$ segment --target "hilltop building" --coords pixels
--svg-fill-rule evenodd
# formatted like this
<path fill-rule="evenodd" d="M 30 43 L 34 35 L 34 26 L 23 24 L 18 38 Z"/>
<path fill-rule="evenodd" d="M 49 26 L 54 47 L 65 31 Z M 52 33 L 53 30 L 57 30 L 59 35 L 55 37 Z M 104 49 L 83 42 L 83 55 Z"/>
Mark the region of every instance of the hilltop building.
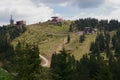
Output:
<path fill-rule="evenodd" d="M 97 32 L 97 29 L 96 29 L 89 27 L 85 27 L 84 30 L 84 34 L 92 34 Z"/>
<path fill-rule="evenodd" d="M 56 16 L 50 18 L 52 18 L 50 21 L 50 23 L 55 24 L 60 24 L 61 25 L 62 24 L 64 20 L 63 19 Z"/>
<path fill-rule="evenodd" d="M 16 23 L 17 26 L 25 26 L 26 24 L 26 22 L 22 20 L 18 21 Z"/>

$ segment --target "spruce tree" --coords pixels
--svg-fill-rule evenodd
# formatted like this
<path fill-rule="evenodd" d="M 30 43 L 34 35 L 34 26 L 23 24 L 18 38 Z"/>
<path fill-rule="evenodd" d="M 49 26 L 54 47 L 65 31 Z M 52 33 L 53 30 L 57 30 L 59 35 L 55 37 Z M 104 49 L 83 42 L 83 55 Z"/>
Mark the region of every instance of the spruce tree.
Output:
<path fill-rule="evenodd" d="M 74 69 L 73 65 L 74 67 L 73 63 L 74 65 L 73 61 L 74 63 L 73 59 L 67 51 L 63 48 L 64 49 L 60 51 L 60 54 L 54 54 L 52 57 L 51 66 L 51 70 L 53 74 L 53 79 L 56 80 L 74 80 L 75 78 L 75 74 Z"/>
<path fill-rule="evenodd" d="M 18 47 L 17 45 L 15 52 L 14 63 L 16 67 L 16 71 L 17 75 L 16 74 L 15 80 L 41 80 L 40 76 L 41 72 L 41 68 L 40 63 L 41 61 L 39 57 L 39 50 L 37 46 L 33 46 L 27 45 L 23 46 L 19 45 Z"/>
<path fill-rule="evenodd" d="M 69 43 L 71 39 L 70 34 L 68 34 L 67 39 L 67 43 Z"/>
<path fill-rule="evenodd" d="M 113 76 L 113 80 L 120 80 L 120 57 L 114 58 L 115 57 L 111 57 L 110 61 L 109 59 L 109 63 L 110 71 L 111 71 Z"/>
<path fill-rule="evenodd" d="M 87 54 L 83 55 L 83 57 L 79 60 L 81 61 L 77 61 L 76 66 L 77 76 L 77 80 L 89 80 L 90 79 L 89 76 L 89 68 L 90 70 L 89 65 L 89 59 Z"/>
<path fill-rule="evenodd" d="M 96 40 L 96 42 L 92 42 L 90 46 L 90 50 L 92 55 L 99 56 L 100 56 L 100 51 L 99 44 Z"/>
<path fill-rule="evenodd" d="M 81 35 L 80 36 L 79 42 L 82 43 L 85 41 L 85 34 Z"/>
<path fill-rule="evenodd" d="M 93 80 L 114 80 L 112 78 L 112 74 L 109 69 L 106 65 L 102 65 L 99 70 L 98 70 L 96 74 L 93 78 Z"/>
<path fill-rule="evenodd" d="M 115 34 L 112 38 L 112 45 L 114 49 L 116 45 L 116 43 L 117 39 L 118 40 L 116 35 Z"/>
<path fill-rule="evenodd" d="M 100 51 L 104 51 L 105 49 L 105 39 L 103 33 L 101 33 L 97 35 L 96 42 L 98 42 Z"/>
<path fill-rule="evenodd" d="M 115 47 L 115 52 L 117 56 L 120 56 L 120 43 L 118 42 L 116 42 Z"/>

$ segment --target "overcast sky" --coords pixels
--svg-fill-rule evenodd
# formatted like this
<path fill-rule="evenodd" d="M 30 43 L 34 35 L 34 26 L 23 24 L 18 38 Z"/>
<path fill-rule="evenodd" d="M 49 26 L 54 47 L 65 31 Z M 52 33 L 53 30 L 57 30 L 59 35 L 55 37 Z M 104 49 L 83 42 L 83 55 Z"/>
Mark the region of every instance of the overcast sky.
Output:
<path fill-rule="evenodd" d="M 0 25 L 7 24 L 9 23 L 10 15 L 13 15 L 13 18 L 15 21 L 20 20 L 24 20 L 28 23 L 26 24 L 30 24 L 34 23 L 48 20 L 52 16 L 57 16 L 61 17 L 65 19 L 73 19 L 84 18 L 91 17 L 101 19 L 116 19 L 120 20 L 120 0 L 0 0 Z"/>

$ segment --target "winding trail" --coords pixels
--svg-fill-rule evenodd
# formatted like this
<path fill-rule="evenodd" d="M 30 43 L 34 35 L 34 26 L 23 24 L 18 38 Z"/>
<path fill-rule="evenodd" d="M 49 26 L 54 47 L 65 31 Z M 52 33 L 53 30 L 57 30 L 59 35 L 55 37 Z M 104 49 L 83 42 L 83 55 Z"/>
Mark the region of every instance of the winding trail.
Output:
<path fill-rule="evenodd" d="M 41 66 L 42 65 L 44 67 L 50 67 L 50 61 L 45 57 L 40 54 L 41 55 L 39 55 L 42 60 Z M 66 36 L 63 40 L 63 41 L 62 45 L 60 42 L 60 46 L 59 44 L 56 50 L 56 54 L 57 53 L 61 50 L 63 50 L 61 49 L 65 46 L 63 45 L 67 43 L 67 39 Z"/>
<path fill-rule="evenodd" d="M 40 64 L 44 67 L 48 67 L 49 66 L 49 62 L 48 59 L 41 55 L 39 55 L 40 57 L 44 62 L 44 63 Z"/>

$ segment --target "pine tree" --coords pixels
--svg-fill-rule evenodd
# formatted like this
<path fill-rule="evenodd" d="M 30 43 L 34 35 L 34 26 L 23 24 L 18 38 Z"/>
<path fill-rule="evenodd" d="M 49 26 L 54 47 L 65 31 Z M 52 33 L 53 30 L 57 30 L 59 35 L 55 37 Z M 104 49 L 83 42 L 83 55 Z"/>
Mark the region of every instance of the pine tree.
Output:
<path fill-rule="evenodd" d="M 69 32 L 73 32 L 73 23 L 71 23 L 69 28 Z"/>
<path fill-rule="evenodd" d="M 109 59 L 109 63 L 110 71 L 111 71 L 113 76 L 113 80 L 120 80 L 120 57 L 114 58 L 113 56 Z"/>
<path fill-rule="evenodd" d="M 76 68 L 77 68 L 76 72 L 77 70 L 77 80 L 89 80 L 90 79 L 89 76 L 89 59 L 87 53 L 86 55 L 82 55 L 84 56 L 79 60 L 81 61 L 77 61 Z"/>
<path fill-rule="evenodd" d="M 115 48 L 116 44 L 117 39 L 118 40 L 116 35 L 115 34 L 112 38 L 112 42 L 113 48 Z"/>
<path fill-rule="evenodd" d="M 106 48 L 109 46 L 110 42 L 110 34 L 109 33 L 105 31 L 104 33 L 105 37 L 105 42 Z"/>
<path fill-rule="evenodd" d="M 99 44 L 96 40 L 96 42 L 92 42 L 90 46 L 91 55 L 92 54 L 96 56 L 100 56 L 100 51 Z"/>
<path fill-rule="evenodd" d="M 100 51 L 104 51 L 105 49 L 105 39 L 103 35 L 103 33 L 102 33 L 98 34 L 98 35 L 96 39 L 96 42 L 98 42 Z"/>
<path fill-rule="evenodd" d="M 51 69 L 53 74 L 53 79 L 56 80 L 74 80 L 75 78 L 74 68 L 73 65 L 74 67 L 73 63 L 74 65 L 73 61 L 74 62 L 72 57 L 71 57 L 69 53 L 68 55 L 68 52 L 63 48 L 64 49 L 60 51 L 60 54 L 54 54 L 52 57 L 51 65 Z"/>
<path fill-rule="evenodd" d="M 70 34 L 68 34 L 67 39 L 67 43 L 69 43 L 71 39 Z"/>
<path fill-rule="evenodd" d="M 103 65 L 102 65 L 94 77 L 93 80 L 114 80 L 112 78 L 112 74 L 107 66 Z"/>
<path fill-rule="evenodd" d="M 80 38 L 79 42 L 82 43 L 85 41 L 85 34 L 81 35 L 80 34 Z"/>
<path fill-rule="evenodd" d="M 90 49 L 91 53 L 94 53 L 95 43 L 93 42 L 91 42 Z"/>
<path fill-rule="evenodd" d="M 100 69 L 102 65 L 103 67 L 105 65 L 106 67 L 106 63 L 104 62 L 104 58 L 101 56 L 90 55 L 90 59 L 89 66 L 90 67 L 89 70 L 90 70 L 89 73 L 91 79 L 95 78 L 95 76 Z"/>
<path fill-rule="evenodd" d="M 120 56 L 120 43 L 118 42 L 116 42 L 115 47 L 115 51 L 116 55 Z"/>
<path fill-rule="evenodd" d="M 33 46 L 27 45 L 23 46 L 19 45 L 20 46 L 16 47 L 14 61 L 15 67 L 16 65 L 16 69 L 17 77 L 16 75 L 15 80 L 40 80 L 41 69 L 40 62 L 41 62 L 39 56 L 39 50 L 37 46 Z"/>

